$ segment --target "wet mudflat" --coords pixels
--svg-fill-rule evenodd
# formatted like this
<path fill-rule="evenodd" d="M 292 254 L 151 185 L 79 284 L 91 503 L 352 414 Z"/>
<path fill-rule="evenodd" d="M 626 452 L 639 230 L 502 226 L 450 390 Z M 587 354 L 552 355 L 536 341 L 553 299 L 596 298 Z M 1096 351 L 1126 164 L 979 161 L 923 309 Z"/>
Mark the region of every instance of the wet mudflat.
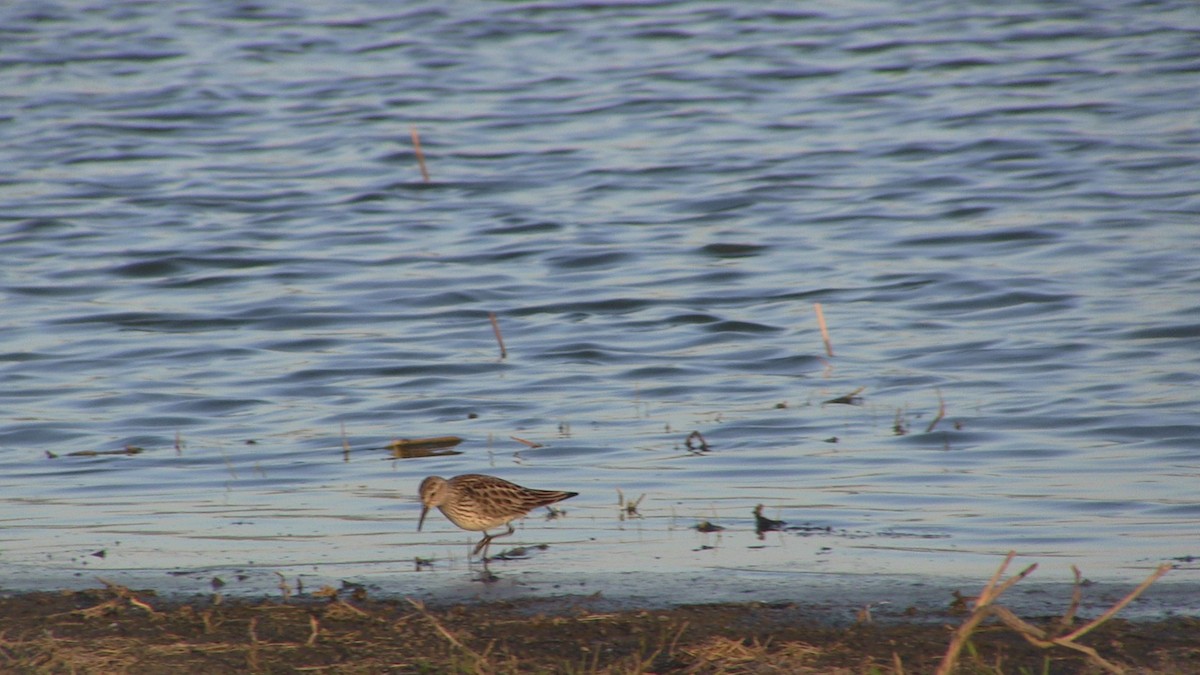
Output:
<path fill-rule="evenodd" d="M 828 610 L 797 603 L 736 603 L 606 611 L 599 597 L 587 596 L 512 602 L 425 604 L 403 598 L 373 599 L 359 588 L 290 598 L 230 599 L 216 595 L 186 599 L 157 597 L 154 593 L 111 586 L 87 591 L 25 593 L 0 599 L 0 662 L 5 673 L 272 673 L 295 672 L 356 673 L 925 673 L 937 670 L 955 628 L 963 623 L 967 610 L 950 602 L 942 612 L 919 609 L 877 620 L 860 613 L 857 621 L 830 621 Z M 1192 617 L 1150 621 L 1108 621 L 1080 640 L 1112 665 L 1132 672 L 1193 673 L 1200 655 L 1200 623 Z M 1063 648 L 1038 649 L 1011 630 L 993 623 L 974 631 L 955 673 L 1106 672 L 1082 653 Z M 1025 617 L 1031 624 L 1051 625 L 1053 618 Z"/>

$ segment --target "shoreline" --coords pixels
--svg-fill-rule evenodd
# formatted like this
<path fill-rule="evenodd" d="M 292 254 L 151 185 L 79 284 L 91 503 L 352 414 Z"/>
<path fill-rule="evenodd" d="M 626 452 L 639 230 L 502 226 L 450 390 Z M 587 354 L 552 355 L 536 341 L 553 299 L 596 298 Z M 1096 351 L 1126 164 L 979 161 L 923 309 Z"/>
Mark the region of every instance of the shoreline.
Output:
<path fill-rule="evenodd" d="M 507 602 L 557 604 L 584 597 L 605 611 L 658 610 L 697 604 L 802 604 L 814 612 L 823 612 L 830 622 L 851 620 L 866 607 L 879 621 L 892 616 L 906 620 L 919 615 L 936 616 L 960 597 L 978 596 L 988 578 L 942 575 L 856 573 L 841 571 L 771 571 L 720 567 L 682 571 L 599 572 L 547 567 L 527 557 L 490 562 L 490 582 L 482 581 L 484 569 L 479 563 L 426 567 L 414 572 L 414 561 L 386 561 L 332 571 L 313 565 L 216 567 L 164 570 L 106 568 L 75 571 L 71 576 L 38 576 L 36 568 L 8 569 L 0 577 L 0 596 L 55 592 L 87 592 L 110 584 L 143 589 L 168 602 L 191 602 L 218 594 L 228 600 L 286 599 L 309 596 L 323 588 L 361 588 L 373 598 L 396 599 L 412 598 L 433 605 L 502 603 Z M 1119 613 L 1118 618 L 1141 622 L 1188 616 L 1200 619 L 1200 584 L 1190 569 L 1174 569 L 1155 582 Z M 1021 615 L 1058 615 L 1071 601 L 1074 585 L 1066 569 L 1052 568 L 1044 562 L 1003 597 L 1003 604 Z M 1083 577 L 1080 611 L 1100 613 L 1131 591 L 1154 570 L 1150 568 L 1121 578 Z M 1010 577 L 1023 567 L 1020 558 L 1007 572 Z"/>
<path fill-rule="evenodd" d="M 172 589 L 140 590 L 121 584 L 153 575 L 144 570 L 108 570 L 90 579 L 77 571 L 70 591 L 0 589 L 0 653 L 15 673 L 238 673 L 242 672 L 429 673 L 585 672 L 590 673 L 912 673 L 1084 672 L 1186 673 L 1200 654 L 1200 585 L 1182 578 L 1163 580 L 1172 567 L 1162 564 L 1139 584 L 1077 577 L 1070 584 L 1029 577 L 1039 565 L 1009 568 L 1017 554 L 1010 553 L 988 581 L 929 576 L 826 573 L 755 574 L 752 570 L 713 568 L 690 574 L 642 572 L 572 574 L 511 559 L 433 569 L 414 561 L 415 571 L 399 575 L 394 562 L 380 563 L 372 582 L 336 581 L 310 566 L 308 574 L 286 575 L 277 568 L 212 568 L 167 572 Z"/>
<path fill-rule="evenodd" d="M 13 672 L 144 673 L 324 672 L 351 673 L 463 672 L 498 673 L 549 672 L 722 672 L 867 673 L 934 672 L 947 650 L 953 626 L 962 625 L 970 614 L 965 603 L 872 610 L 853 604 L 755 601 L 682 604 L 670 607 L 616 607 L 602 593 L 502 599 L 448 598 L 440 601 L 378 596 L 360 586 L 317 589 L 290 597 L 164 596 L 113 584 L 87 590 L 4 593 L 0 600 L 0 645 Z M 1184 673 L 1200 652 L 1200 618 L 1176 616 L 1152 620 L 1111 619 L 1080 640 L 1107 662 L 1141 672 Z M 990 621 L 971 635 L 971 656 L 961 658 L 957 672 L 1040 672 L 1048 664 L 1052 672 L 1098 672 L 1085 654 L 1060 647 L 1039 649 L 1011 630 Z M 1054 615 L 1023 614 L 1034 625 L 1051 626 Z"/>

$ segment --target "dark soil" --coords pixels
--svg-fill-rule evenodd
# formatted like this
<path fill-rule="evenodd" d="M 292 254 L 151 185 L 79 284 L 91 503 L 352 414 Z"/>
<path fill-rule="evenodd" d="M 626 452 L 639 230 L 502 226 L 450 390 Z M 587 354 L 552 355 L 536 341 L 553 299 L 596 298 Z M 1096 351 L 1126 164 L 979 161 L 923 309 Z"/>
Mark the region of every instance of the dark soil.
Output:
<path fill-rule="evenodd" d="M 412 673 L 932 673 L 946 652 L 952 631 L 965 617 L 949 608 L 942 616 L 918 616 L 834 626 L 798 605 L 758 603 L 686 606 L 652 610 L 592 611 L 590 598 L 566 598 L 549 602 L 466 604 L 426 607 L 404 599 L 370 599 L 360 590 L 332 591 L 283 600 L 232 600 L 213 597 L 169 601 L 144 592 L 112 586 L 92 591 L 27 593 L 0 599 L 0 672 L 26 673 Z M 1150 622 L 1110 621 L 1080 640 L 1110 662 L 1138 673 L 1200 673 L 1200 620 L 1186 618 Z M 990 622 L 977 631 L 959 661 L 959 673 L 1045 673 L 1104 672 L 1078 652 L 1058 647 L 1047 650 L 1033 646 L 1010 629 Z M 1035 625 L 1047 626 L 1051 620 L 1023 617 Z"/>

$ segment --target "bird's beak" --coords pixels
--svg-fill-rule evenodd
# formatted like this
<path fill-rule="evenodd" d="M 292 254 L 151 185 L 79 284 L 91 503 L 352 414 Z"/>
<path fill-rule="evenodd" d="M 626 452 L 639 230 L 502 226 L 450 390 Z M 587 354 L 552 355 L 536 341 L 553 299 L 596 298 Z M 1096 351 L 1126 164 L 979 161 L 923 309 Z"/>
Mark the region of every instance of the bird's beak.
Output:
<path fill-rule="evenodd" d="M 429 510 L 429 506 L 424 505 L 422 509 L 418 525 L 418 532 L 420 532 L 425 518 Z"/>

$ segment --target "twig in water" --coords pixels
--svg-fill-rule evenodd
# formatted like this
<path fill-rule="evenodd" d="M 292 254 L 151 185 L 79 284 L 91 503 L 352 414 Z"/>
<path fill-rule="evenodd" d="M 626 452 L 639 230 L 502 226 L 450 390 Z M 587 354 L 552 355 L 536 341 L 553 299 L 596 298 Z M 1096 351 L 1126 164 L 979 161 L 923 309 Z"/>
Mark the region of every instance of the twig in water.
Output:
<path fill-rule="evenodd" d="M 539 448 L 544 447 L 542 444 L 522 438 L 515 436 L 510 435 L 510 439 L 511 439 L 525 445 L 530 448 Z"/>
<path fill-rule="evenodd" d="M 411 126 L 410 129 L 415 153 L 424 182 L 429 184 L 430 178 L 426 166 L 423 151 L 421 146 L 419 134 L 415 126 Z"/>
<path fill-rule="evenodd" d="M 835 404 L 858 405 L 862 405 L 862 398 L 858 395 L 867 388 L 864 386 L 860 386 L 848 394 L 824 401 L 823 404 Z"/>
<path fill-rule="evenodd" d="M 939 408 L 938 413 L 934 419 L 930 422 L 925 431 L 927 433 L 932 432 L 937 425 L 945 416 L 945 404 L 939 386 L 936 390 L 939 402 Z"/>
<path fill-rule="evenodd" d="M 641 494 L 637 499 L 626 500 L 622 490 L 617 487 L 618 497 L 618 504 L 620 511 L 619 518 L 622 522 L 627 519 L 642 518 L 643 516 L 639 513 L 638 508 L 641 502 L 646 497 L 645 493 Z"/>
<path fill-rule="evenodd" d="M 818 323 L 824 344 L 827 356 L 833 357 L 834 353 L 832 347 L 831 340 L 823 312 L 822 303 L 814 303 L 814 308 Z"/>
<path fill-rule="evenodd" d="M 67 456 L 82 456 L 91 457 L 105 455 L 135 455 L 144 452 L 144 448 L 127 444 L 124 448 L 117 450 L 98 451 L 88 450 L 78 451 L 67 453 Z"/>
<path fill-rule="evenodd" d="M 462 443 L 463 439 L 456 436 L 443 436 L 439 437 L 428 437 L 408 439 L 393 439 L 384 449 L 388 450 L 391 458 L 401 459 L 461 454 L 461 452 L 448 449 Z"/>
<path fill-rule="evenodd" d="M 494 312 L 489 312 L 488 315 L 497 341 L 500 349 L 501 359 L 506 358 L 507 352 L 498 322 L 497 318 Z"/>

